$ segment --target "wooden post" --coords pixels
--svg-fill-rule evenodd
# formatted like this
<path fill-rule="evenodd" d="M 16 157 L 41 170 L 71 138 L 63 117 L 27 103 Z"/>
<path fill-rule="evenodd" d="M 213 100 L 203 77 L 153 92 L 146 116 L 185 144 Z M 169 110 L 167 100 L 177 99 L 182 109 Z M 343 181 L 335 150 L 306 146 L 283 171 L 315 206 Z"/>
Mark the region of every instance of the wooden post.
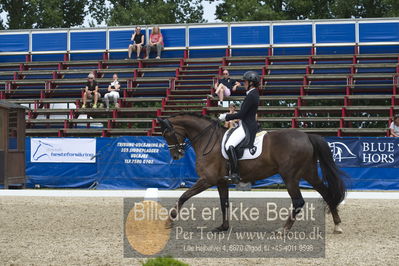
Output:
<path fill-rule="evenodd" d="M 12 104 L 5 101 L 0 101 L 0 184 L 3 184 L 5 188 L 9 188 L 9 184 L 18 184 L 25 185 L 25 130 L 26 126 L 25 121 L 25 107 L 16 104 Z M 11 142 L 12 138 L 15 138 L 15 142 Z M 16 144 L 9 146 L 10 142 Z"/>
<path fill-rule="evenodd" d="M 6 158 L 7 144 L 8 144 L 7 140 L 8 134 L 7 130 L 8 124 L 8 113 L 6 109 L 4 109 L 0 108 L 0 184 L 4 184 L 5 186 L 6 178 Z"/>

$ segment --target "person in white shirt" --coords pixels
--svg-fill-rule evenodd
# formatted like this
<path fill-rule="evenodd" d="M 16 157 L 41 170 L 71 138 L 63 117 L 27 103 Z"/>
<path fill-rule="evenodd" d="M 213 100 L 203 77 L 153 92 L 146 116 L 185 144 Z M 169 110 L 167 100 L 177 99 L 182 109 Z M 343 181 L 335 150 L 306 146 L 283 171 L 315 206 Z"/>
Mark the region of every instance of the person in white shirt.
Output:
<path fill-rule="evenodd" d="M 399 115 L 397 115 L 393 118 L 395 119 L 391 122 L 389 129 L 390 127 L 390 137 L 399 137 Z"/>
<path fill-rule="evenodd" d="M 115 105 L 115 108 L 119 108 L 118 100 L 120 96 L 119 94 L 120 86 L 118 79 L 118 75 L 114 73 L 113 77 L 113 81 L 108 87 L 108 93 L 105 94 L 104 99 L 106 106 L 107 109 L 109 109 L 109 104 L 110 98 L 112 99 Z"/>

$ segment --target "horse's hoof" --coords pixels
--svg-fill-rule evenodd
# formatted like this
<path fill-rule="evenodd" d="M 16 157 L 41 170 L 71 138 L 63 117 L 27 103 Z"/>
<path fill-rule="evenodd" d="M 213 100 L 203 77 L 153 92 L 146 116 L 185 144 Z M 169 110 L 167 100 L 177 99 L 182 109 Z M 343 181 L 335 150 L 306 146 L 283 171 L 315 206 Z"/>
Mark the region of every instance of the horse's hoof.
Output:
<path fill-rule="evenodd" d="M 227 227 L 225 226 L 220 226 L 216 228 L 211 231 L 214 232 L 214 233 L 227 231 L 229 229 L 228 225 Z"/>
<path fill-rule="evenodd" d="M 335 225 L 333 233 L 336 234 L 342 234 L 343 232 L 342 228 L 338 225 Z"/>

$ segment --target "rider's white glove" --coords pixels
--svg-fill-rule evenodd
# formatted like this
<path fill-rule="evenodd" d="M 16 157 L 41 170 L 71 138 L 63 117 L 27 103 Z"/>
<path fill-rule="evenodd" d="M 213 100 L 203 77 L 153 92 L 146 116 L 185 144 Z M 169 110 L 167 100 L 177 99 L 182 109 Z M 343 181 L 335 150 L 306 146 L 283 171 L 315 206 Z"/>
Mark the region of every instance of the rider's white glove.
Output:
<path fill-rule="evenodd" d="M 226 114 L 220 114 L 218 118 L 220 121 L 225 121 L 226 119 Z"/>

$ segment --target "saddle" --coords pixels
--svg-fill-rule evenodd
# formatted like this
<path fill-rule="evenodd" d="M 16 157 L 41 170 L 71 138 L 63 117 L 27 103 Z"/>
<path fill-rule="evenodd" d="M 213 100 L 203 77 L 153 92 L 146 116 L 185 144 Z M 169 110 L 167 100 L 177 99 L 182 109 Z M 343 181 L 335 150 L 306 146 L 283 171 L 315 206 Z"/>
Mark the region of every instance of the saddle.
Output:
<path fill-rule="evenodd" d="M 246 128 L 244 127 L 245 134 L 245 138 L 239 143 L 235 149 L 238 161 L 239 160 L 250 159 L 254 159 L 258 157 L 261 153 L 262 151 L 263 139 L 264 135 L 268 132 L 264 131 L 258 131 L 255 138 L 254 144 L 249 147 L 249 142 L 250 140 L 249 135 Z M 228 158 L 225 145 L 227 141 L 232 134 L 237 128 L 232 128 L 227 131 L 223 137 L 222 144 L 222 154 L 224 158 L 228 159 Z"/>

